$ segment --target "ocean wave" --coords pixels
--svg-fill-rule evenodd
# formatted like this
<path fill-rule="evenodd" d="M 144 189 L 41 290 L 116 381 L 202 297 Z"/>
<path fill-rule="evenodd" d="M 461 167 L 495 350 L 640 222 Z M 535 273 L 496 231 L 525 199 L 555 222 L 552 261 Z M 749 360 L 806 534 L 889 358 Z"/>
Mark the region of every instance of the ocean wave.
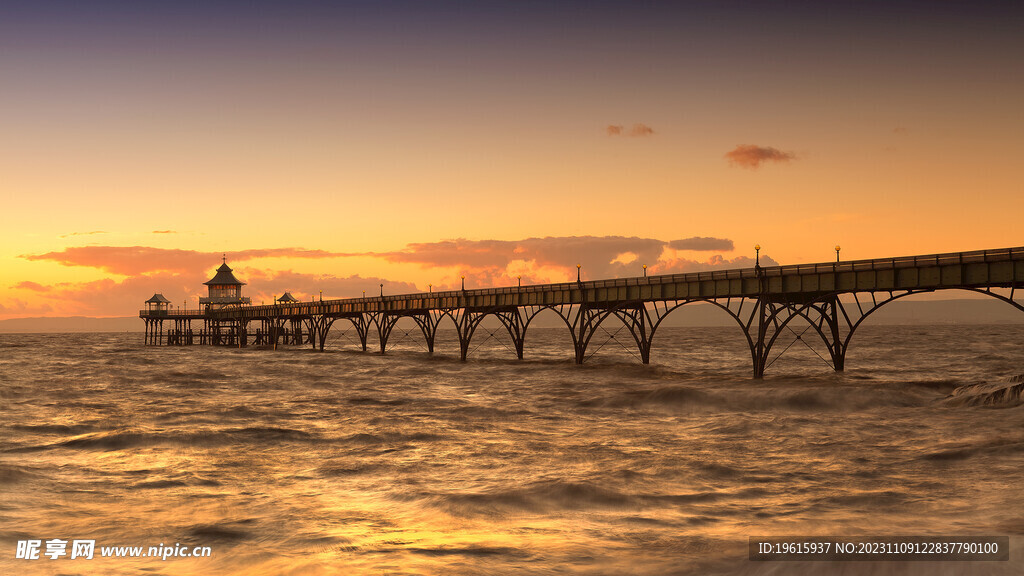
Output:
<path fill-rule="evenodd" d="M 317 472 L 324 477 L 343 477 L 354 476 L 376 472 L 383 467 L 373 464 L 361 466 L 356 466 L 340 464 L 326 464 L 317 468 Z"/>
<path fill-rule="evenodd" d="M 416 554 L 431 556 L 448 556 L 452 555 L 473 556 L 509 556 L 519 558 L 530 556 L 526 551 L 511 547 L 473 546 L 466 546 L 464 547 L 415 548 L 403 548 L 402 550 Z"/>
<path fill-rule="evenodd" d="M 162 489 L 178 487 L 183 487 L 188 485 L 184 480 L 154 480 L 150 481 L 140 482 L 131 486 L 131 489 Z"/>
<path fill-rule="evenodd" d="M 180 432 L 155 432 L 126 430 L 101 432 L 82 435 L 56 443 L 16 448 L 7 450 L 9 452 L 32 452 L 63 448 L 112 451 L 163 445 L 204 446 L 211 447 L 240 444 L 264 444 L 268 442 L 321 441 L 321 436 L 300 430 L 275 427 L 245 427 L 184 433 Z"/>
<path fill-rule="evenodd" d="M 425 495 L 430 503 L 455 516 L 496 516 L 505 515 L 516 511 L 537 512 L 552 509 L 569 509 L 574 510 L 594 508 L 618 508 L 638 504 L 631 496 L 586 482 L 571 482 L 554 480 L 537 482 L 521 488 L 488 492 L 473 492 L 434 494 Z"/>
<path fill-rule="evenodd" d="M 250 531 L 242 530 L 232 525 L 235 523 L 226 523 L 224 524 L 203 524 L 195 525 L 189 528 L 186 533 L 188 537 L 204 542 L 210 541 L 221 543 L 226 543 L 235 542 L 251 538 L 253 535 Z"/>
<path fill-rule="evenodd" d="M 469 545 L 465 546 L 419 547 L 407 547 L 401 546 L 363 549 L 359 552 L 366 554 L 395 553 L 410 553 L 425 556 L 439 557 L 456 556 L 479 557 L 496 557 L 505 556 L 517 559 L 522 559 L 532 555 L 528 552 L 519 548 L 500 546 Z"/>
<path fill-rule="evenodd" d="M 80 434 L 97 430 L 97 427 L 89 424 L 76 424 L 72 425 L 50 424 L 39 424 L 35 425 L 28 424 L 24 425 L 12 425 L 11 429 L 44 434 Z"/>
<path fill-rule="evenodd" d="M 928 452 L 921 456 L 922 459 L 932 461 L 950 461 L 967 459 L 977 456 L 1006 456 L 1024 453 L 1024 440 L 1017 438 L 996 438 L 977 443 L 958 443 L 946 445 L 939 449 Z"/>
<path fill-rule="evenodd" d="M 27 470 L 23 466 L 0 464 L 0 485 L 8 485 L 23 482 L 37 478 L 37 475 Z"/>
<path fill-rule="evenodd" d="M 349 404 L 358 405 L 387 406 L 398 406 L 406 404 L 407 400 L 403 399 L 389 400 L 382 400 L 374 398 L 364 397 L 354 397 L 346 399 Z"/>
<path fill-rule="evenodd" d="M 775 385 L 753 389 L 726 389 L 702 390 L 694 387 L 668 386 L 647 390 L 627 391 L 615 395 L 592 397 L 577 401 L 576 405 L 581 408 L 611 408 L 684 410 L 697 412 L 718 411 L 767 411 L 778 410 L 802 412 L 847 411 L 866 409 L 882 406 L 904 406 L 921 405 L 923 401 L 918 394 L 876 384 L 857 386 L 838 386 L 826 383 L 812 387 L 800 385 Z"/>
<path fill-rule="evenodd" d="M 420 432 L 409 434 L 392 432 L 375 434 L 371 433 L 357 433 L 346 437 L 341 440 L 344 443 L 349 443 L 365 445 L 384 444 L 392 444 L 410 442 L 431 442 L 445 440 L 445 436 L 429 433 Z"/>
<path fill-rule="evenodd" d="M 732 498 L 760 497 L 766 493 L 762 488 L 748 488 L 733 492 L 717 491 L 698 491 L 690 493 L 666 494 L 633 493 L 617 490 L 588 481 L 544 480 L 531 483 L 522 487 L 486 492 L 436 493 L 420 494 L 431 504 L 455 516 L 500 516 L 519 512 L 540 513 L 555 510 L 567 510 L 576 511 L 598 509 L 613 509 L 630 510 L 648 507 L 683 506 L 711 503 Z"/>
<path fill-rule="evenodd" d="M 1018 406 L 1024 403 L 1024 373 L 997 382 L 966 385 L 955 389 L 945 400 L 948 405 L 955 406 L 984 406 L 996 408 L 1006 408 Z"/>

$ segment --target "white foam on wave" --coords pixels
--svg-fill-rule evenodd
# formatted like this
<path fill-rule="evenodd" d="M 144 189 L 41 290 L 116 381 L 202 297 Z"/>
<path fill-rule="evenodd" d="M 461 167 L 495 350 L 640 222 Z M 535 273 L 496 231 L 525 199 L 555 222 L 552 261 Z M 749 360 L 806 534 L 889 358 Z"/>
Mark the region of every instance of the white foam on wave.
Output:
<path fill-rule="evenodd" d="M 947 404 L 957 406 L 985 406 L 1005 408 L 1012 407 L 1024 404 L 1024 373 L 998 382 L 967 385 L 956 388 L 946 399 Z"/>

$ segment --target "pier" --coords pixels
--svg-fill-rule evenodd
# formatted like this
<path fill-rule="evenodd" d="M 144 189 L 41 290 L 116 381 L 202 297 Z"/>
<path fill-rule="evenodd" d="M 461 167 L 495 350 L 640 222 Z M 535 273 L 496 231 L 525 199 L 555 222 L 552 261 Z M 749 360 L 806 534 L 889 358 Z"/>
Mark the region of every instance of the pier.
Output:
<path fill-rule="evenodd" d="M 749 346 L 754 378 L 760 378 L 779 354 L 772 351 L 782 337 L 815 333 L 825 344 L 829 356 L 823 359 L 836 371 L 844 370 L 846 351 L 855 332 L 870 315 L 888 303 L 912 295 L 943 290 L 968 290 L 996 298 L 1024 313 L 1024 301 L 1018 291 L 1024 287 L 1024 247 L 990 250 L 784 266 L 751 268 L 523 286 L 392 295 L 370 297 L 302 302 L 280 299 L 273 305 L 252 306 L 240 293 L 241 285 L 224 263 L 209 283 L 211 297 L 200 300 L 206 307 L 198 310 L 172 310 L 167 299 L 155 294 L 139 314 L 146 324 L 145 343 L 151 345 L 277 346 L 281 344 L 304 345 L 323 351 L 330 329 L 339 321 L 353 324 L 364 352 L 371 329 L 377 332 L 380 354 L 386 351 L 389 338 L 399 319 L 410 318 L 418 327 L 431 354 L 439 325 L 450 320 L 457 332 L 462 360 L 467 360 L 472 339 L 484 318 L 493 316 L 505 327 L 517 357 L 523 360 L 526 331 L 537 314 L 550 309 L 561 318 L 572 337 L 575 362 L 582 365 L 603 322 L 615 318 L 628 329 L 643 364 L 650 363 L 653 338 L 666 316 L 684 305 L 701 302 L 715 305 L 734 319 Z"/>

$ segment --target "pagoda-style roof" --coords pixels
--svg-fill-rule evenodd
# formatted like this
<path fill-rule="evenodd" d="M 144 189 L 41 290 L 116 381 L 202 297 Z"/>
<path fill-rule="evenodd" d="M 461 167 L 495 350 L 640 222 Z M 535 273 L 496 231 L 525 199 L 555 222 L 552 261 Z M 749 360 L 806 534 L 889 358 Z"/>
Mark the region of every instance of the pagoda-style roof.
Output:
<path fill-rule="evenodd" d="M 281 297 L 277 299 L 277 302 L 282 303 L 291 303 L 298 302 L 300 301 L 289 293 L 291 292 L 285 292 Z"/>
<path fill-rule="evenodd" d="M 144 303 L 151 304 L 169 304 L 170 302 L 168 299 L 158 292 L 157 294 L 155 294 L 148 300 Z"/>
<path fill-rule="evenodd" d="M 231 268 L 227 266 L 225 261 L 218 269 L 215 276 L 210 280 L 204 283 L 204 285 L 246 285 L 234 276 Z"/>

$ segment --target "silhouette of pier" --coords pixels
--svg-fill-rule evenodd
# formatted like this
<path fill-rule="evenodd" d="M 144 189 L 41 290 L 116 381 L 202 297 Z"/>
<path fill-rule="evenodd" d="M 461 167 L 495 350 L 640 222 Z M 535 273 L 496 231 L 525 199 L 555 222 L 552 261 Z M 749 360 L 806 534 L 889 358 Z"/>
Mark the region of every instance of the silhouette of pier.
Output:
<path fill-rule="evenodd" d="M 457 331 L 462 361 L 467 359 L 474 335 L 485 318 L 495 316 L 507 331 L 517 358 L 523 359 L 526 331 L 539 313 L 550 309 L 562 319 L 571 334 L 576 364 L 582 364 L 603 322 L 613 318 L 621 322 L 631 335 L 641 361 L 649 364 L 655 333 L 669 314 L 687 304 L 709 303 L 733 317 L 749 347 L 754 377 L 760 378 L 773 361 L 773 349 L 782 337 L 795 336 L 796 341 L 812 330 L 824 343 L 829 355 L 824 360 L 836 371 L 844 370 L 846 352 L 854 333 L 871 314 L 890 302 L 912 295 L 945 290 L 966 290 L 988 295 L 1024 312 L 1020 291 L 1024 286 L 1024 247 L 853 261 L 753 268 L 523 286 L 392 295 L 308 302 L 280 301 L 272 305 L 251 306 L 240 295 L 240 285 L 225 263 L 210 284 L 211 295 L 204 310 L 172 310 L 164 297 L 155 294 L 139 316 L 145 320 L 147 345 L 182 345 L 267 346 L 276 348 L 279 344 L 308 345 L 323 351 L 330 331 L 337 321 L 353 324 L 365 353 L 370 330 L 376 330 L 381 354 L 386 351 L 390 335 L 400 319 L 409 318 L 417 325 L 431 354 L 439 326 L 449 319 Z M 192 330 L 192 321 L 203 322 L 200 330 Z M 795 321 L 804 332 L 793 330 Z M 164 322 L 173 323 L 164 333 Z"/>

